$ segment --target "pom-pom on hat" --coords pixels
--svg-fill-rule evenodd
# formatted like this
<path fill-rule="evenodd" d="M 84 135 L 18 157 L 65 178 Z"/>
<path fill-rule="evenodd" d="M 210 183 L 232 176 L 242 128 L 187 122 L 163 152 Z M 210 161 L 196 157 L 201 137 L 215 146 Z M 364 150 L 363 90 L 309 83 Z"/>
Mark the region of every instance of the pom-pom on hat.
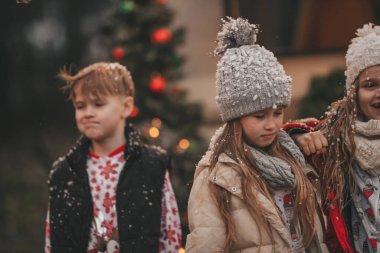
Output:
<path fill-rule="evenodd" d="M 255 44 L 258 31 L 258 25 L 250 24 L 247 20 L 240 18 L 235 19 L 228 17 L 223 22 L 222 29 L 217 36 L 218 46 L 213 53 L 222 57 L 217 64 L 216 81 L 216 102 L 219 108 L 222 120 L 226 122 L 267 108 L 282 106 L 289 106 L 291 98 L 291 78 L 285 72 L 282 66 L 271 52 L 259 45 Z"/>
<path fill-rule="evenodd" d="M 371 23 L 366 24 L 361 28 L 357 29 L 356 33 L 357 37 L 352 40 L 347 52 L 346 57 L 346 66 L 347 68 L 345 72 L 346 78 L 346 90 L 348 91 L 353 84 L 358 75 L 366 68 L 380 64 L 380 26 L 375 26 Z"/>

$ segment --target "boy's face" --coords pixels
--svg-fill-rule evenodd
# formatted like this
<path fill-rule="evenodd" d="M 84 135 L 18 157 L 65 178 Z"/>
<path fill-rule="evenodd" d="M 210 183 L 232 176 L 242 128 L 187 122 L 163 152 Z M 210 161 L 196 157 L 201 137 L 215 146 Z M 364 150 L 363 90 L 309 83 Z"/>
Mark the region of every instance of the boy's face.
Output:
<path fill-rule="evenodd" d="M 263 148 L 267 147 L 272 144 L 276 137 L 280 129 L 283 122 L 284 108 L 279 107 L 275 109 L 269 108 L 262 110 L 240 118 L 240 122 L 242 126 L 243 131 L 245 140 L 251 145 L 256 147 Z"/>
<path fill-rule="evenodd" d="M 74 90 L 75 97 L 73 101 L 75 112 L 75 117 L 77 126 L 80 132 L 92 141 L 100 143 L 116 140 L 121 140 L 118 138 L 124 138 L 124 130 L 126 118 L 129 116 L 133 108 L 133 98 L 119 95 L 106 95 L 101 98 L 90 95 L 91 96 L 84 96 L 80 87 L 76 87 Z"/>

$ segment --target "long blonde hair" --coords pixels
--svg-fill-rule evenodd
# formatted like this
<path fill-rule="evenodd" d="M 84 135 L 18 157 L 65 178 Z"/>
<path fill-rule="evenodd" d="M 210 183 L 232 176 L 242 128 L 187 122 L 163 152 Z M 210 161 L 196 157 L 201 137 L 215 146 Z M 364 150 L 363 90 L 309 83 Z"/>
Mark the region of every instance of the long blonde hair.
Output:
<path fill-rule="evenodd" d="M 210 171 L 214 170 L 217 163 L 219 155 L 227 150 L 231 153 L 233 158 L 239 161 L 242 178 L 242 193 L 249 212 L 252 217 L 258 225 L 260 240 L 262 244 L 262 228 L 270 236 L 273 242 L 272 231 L 270 225 L 266 220 L 267 213 L 258 199 L 258 193 L 261 193 L 269 199 L 275 207 L 270 188 L 260 173 L 255 164 L 255 159 L 244 142 L 242 126 L 239 120 L 234 120 L 227 123 L 223 131 L 216 141 L 213 150 L 214 151 L 210 159 Z M 304 239 L 304 246 L 307 247 L 311 242 L 315 233 L 315 228 L 314 215 L 316 208 L 316 201 L 312 185 L 308 180 L 303 173 L 300 165 L 296 159 L 282 147 L 276 138 L 269 151 L 272 155 L 283 159 L 290 165 L 295 176 L 295 190 L 296 194 L 295 205 L 295 215 L 298 219 Z M 227 191 L 216 185 L 210 183 L 210 188 L 219 208 L 223 220 L 226 226 L 226 236 L 225 249 L 229 249 L 233 243 L 237 241 L 236 234 L 236 229 L 231 214 L 230 201 L 231 195 Z"/>
<path fill-rule="evenodd" d="M 322 159 L 323 163 L 321 168 L 320 175 L 322 175 L 322 191 L 323 203 L 326 205 L 333 201 L 333 202 L 338 201 L 340 210 L 343 206 L 345 197 L 345 186 L 347 182 L 352 182 L 352 176 L 353 170 L 352 165 L 356 148 L 354 140 L 355 124 L 359 110 L 358 102 L 357 100 L 358 84 L 357 79 L 344 98 L 333 103 L 330 108 L 326 113 L 326 119 L 322 125 L 321 130 L 327 138 L 329 145 L 326 152 L 323 154 Z M 334 189 L 335 196 L 333 195 L 331 189 Z M 317 163 L 316 158 L 315 156 L 313 160 Z"/>

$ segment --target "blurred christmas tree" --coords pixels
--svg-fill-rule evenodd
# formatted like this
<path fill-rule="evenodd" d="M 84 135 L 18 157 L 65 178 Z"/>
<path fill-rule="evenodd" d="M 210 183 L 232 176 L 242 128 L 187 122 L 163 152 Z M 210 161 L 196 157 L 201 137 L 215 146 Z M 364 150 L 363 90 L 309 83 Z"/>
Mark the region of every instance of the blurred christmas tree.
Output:
<path fill-rule="evenodd" d="M 186 216 L 187 201 L 189 188 L 187 184 L 192 180 L 195 164 L 200 158 L 205 149 L 205 143 L 198 134 L 198 127 L 201 121 L 201 108 L 199 104 L 190 103 L 185 100 L 187 94 L 178 81 L 182 77 L 181 68 L 185 59 L 175 51 L 183 41 L 184 32 L 183 28 L 174 28 L 170 25 L 173 18 L 173 12 L 167 5 L 167 0 L 119 0 L 109 22 L 102 31 L 106 38 L 110 38 L 110 57 L 128 67 L 132 74 L 136 86 L 135 108 L 132 114 L 130 121 L 139 127 L 144 137 L 149 143 L 159 145 L 168 151 L 172 159 L 171 177 L 182 217 L 183 234 L 187 235 Z"/>
<path fill-rule="evenodd" d="M 332 102 L 342 98 L 344 94 L 345 86 L 345 78 L 343 70 L 334 70 L 326 76 L 318 77 L 314 77 L 311 81 L 311 87 L 308 94 L 302 99 L 300 103 L 300 107 L 299 118 L 313 117 L 318 118 L 324 116 L 324 113 Z"/>

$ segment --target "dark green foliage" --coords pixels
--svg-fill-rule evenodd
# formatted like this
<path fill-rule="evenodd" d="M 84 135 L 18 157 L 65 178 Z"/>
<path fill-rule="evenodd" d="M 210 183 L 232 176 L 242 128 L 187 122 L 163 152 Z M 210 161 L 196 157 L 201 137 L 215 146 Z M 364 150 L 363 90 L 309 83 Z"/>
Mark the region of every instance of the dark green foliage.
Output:
<path fill-rule="evenodd" d="M 315 77 L 311 80 L 311 84 L 309 92 L 301 101 L 299 107 L 300 107 L 299 116 L 297 117 L 301 118 L 312 117 L 319 118 L 323 116 L 328 107 L 332 102 L 342 98 L 344 94 L 345 86 L 345 78 L 343 70 L 334 70 L 326 76 L 319 76 Z"/>

